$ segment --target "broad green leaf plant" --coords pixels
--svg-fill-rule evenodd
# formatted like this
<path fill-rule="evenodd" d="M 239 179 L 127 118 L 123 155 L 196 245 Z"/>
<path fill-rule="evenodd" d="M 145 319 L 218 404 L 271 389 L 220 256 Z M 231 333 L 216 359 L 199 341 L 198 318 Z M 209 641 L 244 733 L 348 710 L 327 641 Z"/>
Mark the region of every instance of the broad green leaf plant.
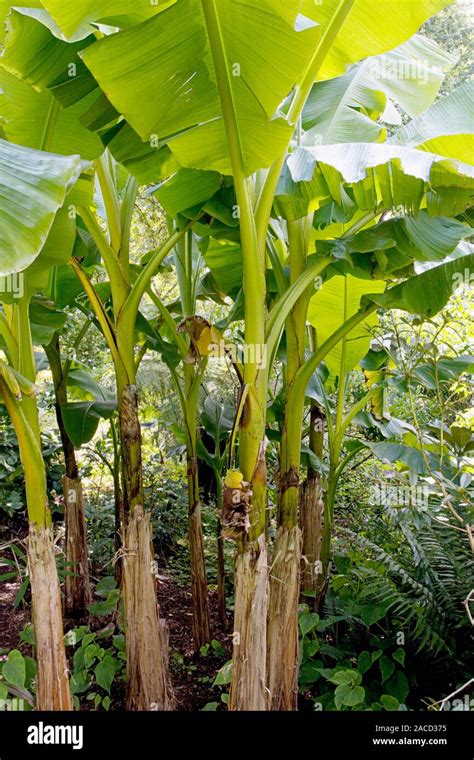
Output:
<path fill-rule="evenodd" d="M 0 319 L 3 358 L 1 362 L 0 397 L 8 412 L 17 436 L 24 473 L 29 527 L 28 560 L 38 657 L 37 708 L 45 710 L 69 710 L 71 705 L 63 635 L 61 598 L 54 553 L 52 526 L 48 500 L 35 386 L 36 372 L 29 314 L 31 298 L 41 284 L 43 275 L 72 250 L 72 237 L 66 233 L 69 227 L 67 204 L 74 201 L 74 184 L 79 178 L 82 168 L 79 156 L 64 157 L 12 145 L 2 140 L 0 144 L 1 161 L 0 182 L 3 187 L 1 211 L 1 237 L 5 250 L 1 260 L 1 274 L 7 286 L 13 273 L 18 273 L 20 288 L 3 292 Z M 64 248 L 57 252 L 54 242 L 58 229 L 64 240 Z"/>
<path fill-rule="evenodd" d="M 140 435 L 136 391 L 135 327 L 141 302 L 165 257 L 175 249 L 177 274 L 182 266 L 179 256 L 191 234 L 207 228 L 209 263 L 217 240 L 231 253 L 240 284 L 229 319 L 242 312 L 246 344 L 254 349 L 242 366 L 240 395 L 236 417 L 239 428 L 239 471 L 232 473 L 222 495 L 246 515 L 236 542 L 233 676 L 229 704 L 231 710 L 294 710 L 297 704 L 298 638 L 297 615 L 302 537 L 298 524 L 302 425 L 307 385 L 324 359 L 337 377 L 339 394 L 334 433 L 333 471 L 345 423 L 344 394 L 346 373 L 362 358 L 367 327 L 382 307 L 434 315 L 453 293 L 453 275 L 472 264 L 472 254 L 455 259 L 458 242 L 468 235 L 465 213 L 472 201 L 474 168 L 467 164 L 470 144 L 467 97 L 464 91 L 433 103 L 444 75 L 454 58 L 416 34 L 424 21 L 450 3 L 446 0 L 378 0 L 290 0 L 177 0 L 157 5 L 111 0 L 70 4 L 43 0 L 34 12 L 15 7 L 8 15 L 5 53 L 0 62 L 5 151 L 71 150 L 92 161 L 107 222 L 102 226 L 90 201 L 77 202 L 78 213 L 99 251 L 110 282 L 111 306 L 103 303 L 85 267 L 74 257 L 70 262 L 90 300 L 112 356 L 116 371 L 126 511 L 125 571 L 129 708 L 172 707 L 148 560 L 150 532 L 143 508 Z M 42 152 L 34 182 L 38 193 L 24 197 L 19 154 L 12 160 L 19 193 L 13 214 L 7 201 L 0 206 L 0 222 L 14 222 L 5 250 L 6 271 L 19 271 L 34 260 L 65 197 L 63 177 L 55 189 L 49 154 Z M 266 416 L 269 379 L 283 332 L 286 340 L 285 397 L 277 533 L 270 556 L 267 538 Z M 166 242 L 145 260 L 136 277 L 130 265 L 129 228 L 138 184 L 158 183 L 163 204 L 174 221 Z M 151 630 L 140 625 L 139 589 L 134 583 L 144 583 Z M 394 67 L 399 73 L 406 62 L 417 61 L 423 76 L 386 75 Z M 183 406 L 192 411 L 197 371 L 186 383 Z M 437 266 L 415 277 L 415 262 L 435 262 Z M 307 341 L 307 321 L 315 327 L 316 341 Z M 195 317 L 196 302 L 188 304 L 185 316 Z M 401 127 L 400 109 L 413 120 Z M 34 214 L 35 226 L 23 227 L 28 214 Z M 126 551 L 135 546 L 138 563 Z M 332 521 L 330 505 L 326 510 L 328 527 Z"/>

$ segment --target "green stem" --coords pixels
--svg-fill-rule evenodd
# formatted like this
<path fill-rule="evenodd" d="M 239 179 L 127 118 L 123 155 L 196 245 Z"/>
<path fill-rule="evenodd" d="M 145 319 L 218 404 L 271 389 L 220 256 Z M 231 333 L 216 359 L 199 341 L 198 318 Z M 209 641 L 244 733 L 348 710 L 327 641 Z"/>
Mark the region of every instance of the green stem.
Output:
<path fill-rule="evenodd" d="M 267 237 L 267 249 L 268 255 L 275 277 L 277 285 L 279 297 L 283 297 L 289 285 L 283 266 L 270 234 Z"/>
<path fill-rule="evenodd" d="M 0 376 L 0 393 L 14 427 L 19 446 L 25 481 L 28 515 L 29 523 L 36 523 L 39 527 L 51 525 L 51 518 L 47 500 L 46 473 L 40 443 L 36 433 L 31 427 L 22 407 L 24 400 L 20 401 L 15 398 L 6 384 Z"/>
<path fill-rule="evenodd" d="M 177 326 L 171 314 L 168 309 L 162 301 L 152 289 L 151 286 L 146 291 L 150 298 L 161 314 L 163 320 L 167 326 L 183 360 L 185 359 L 188 353 L 188 345 L 185 339 L 181 334 L 177 332 Z"/>
<path fill-rule="evenodd" d="M 342 26 L 351 10 L 355 0 L 341 0 L 317 47 L 303 79 L 297 89 L 288 113 L 288 122 L 295 126 L 302 113 L 304 106 L 323 63 L 331 48 Z M 286 157 L 286 152 L 273 164 L 269 171 L 257 203 L 256 218 L 258 237 L 260 244 L 264 243 L 276 189 Z"/>
<path fill-rule="evenodd" d="M 338 466 L 335 472 L 334 477 L 336 485 L 345 468 L 360 451 L 356 449 L 347 454 L 342 460 Z"/>
<path fill-rule="evenodd" d="M 130 175 L 127 180 L 122 202 L 120 208 L 120 221 L 122 233 L 119 253 L 119 257 L 123 273 L 126 280 L 130 283 L 130 243 L 132 218 L 135 206 L 138 189 L 137 180 Z"/>
<path fill-rule="evenodd" d="M 283 297 L 279 298 L 269 313 L 267 321 L 266 336 L 267 352 L 270 357 L 272 357 L 277 348 L 281 333 L 288 315 L 301 296 L 320 274 L 333 262 L 330 256 L 321 258 L 302 272 L 289 287 Z"/>
<path fill-rule="evenodd" d="M 49 345 L 43 346 L 49 362 L 55 394 L 55 409 L 57 422 L 62 444 L 64 456 L 66 475 L 70 479 L 74 480 L 78 479 L 78 469 L 74 447 L 69 437 L 65 428 L 62 412 L 62 405 L 67 402 L 68 398 L 67 391 L 67 380 L 70 364 L 70 360 L 66 360 L 62 365 L 61 356 L 60 338 L 59 333 L 55 333 L 52 340 Z M 87 326 L 91 323 L 86 323 Z"/>
<path fill-rule="evenodd" d="M 87 207 L 79 207 L 78 211 L 87 229 L 94 241 L 102 257 L 109 276 L 115 311 L 119 312 L 129 292 L 129 286 L 125 278 L 117 255 L 115 251 L 108 242 L 94 214 Z"/>
<path fill-rule="evenodd" d="M 336 467 L 339 459 L 342 442 L 343 432 L 343 418 L 346 389 L 346 383 L 347 377 L 346 372 L 342 370 L 339 375 L 339 382 L 337 396 L 336 413 L 334 425 L 334 438 L 330 450 L 330 454 L 331 466 Z M 341 354 L 342 358 L 340 367 L 344 367 L 345 357 L 345 342 L 344 338 L 342 342 Z"/>
<path fill-rule="evenodd" d="M 378 392 L 378 388 L 376 387 L 369 390 L 359 401 L 354 404 L 344 419 L 339 422 L 339 426 L 336 430 L 336 432 L 333 446 L 339 453 L 342 443 L 343 436 L 355 417 L 367 404 L 374 395 Z"/>
<path fill-rule="evenodd" d="M 7 318 L 3 311 L 0 311 L 0 334 L 3 339 L 4 340 L 9 357 L 10 362 L 14 367 L 18 365 L 18 345 L 16 341 Z"/>
<path fill-rule="evenodd" d="M 286 406 L 290 413 L 285 418 L 285 431 L 287 439 L 291 444 L 291 453 L 292 461 L 299 463 L 301 440 L 301 421 L 303 417 L 306 389 L 311 376 L 321 362 L 340 340 L 361 321 L 367 318 L 367 315 L 377 308 L 375 304 L 371 304 L 364 310 L 359 311 L 339 327 L 313 354 L 300 368 L 295 375 L 291 384 L 288 388 Z M 290 511 L 286 519 L 293 520 L 294 516 Z"/>
<path fill-rule="evenodd" d="M 288 384 L 292 382 L 294 376 L 304 362 L 304 352 L 306 333 L 306 318 L 309 302 L 313 288 L 311 283 L 302 293 L 293 306 L 286 319 L 287 351 L 287 363 L 286 368 Z M 306 241 L 304 227 L 304 220 L 287 222 L 290 264 L 290 285 L 294 284 L 305 271 L 307 266 L 306 255 Z"/>
<path fill-rule="evenodd" d="M 178 280 L 183 317 L 188 317 L 194 315 L 195 305 L 193 301 L 192 274 L 192 236 L 192 232 L 187 231 L 185 235 L 178 241 L 175 247 L 174 256 L 177 279 Z"/>
<path fill-rule="evenodd" d="M 96 160 L 95 165 L 106 213 L 111 247 L 117 256 L 120 250 L 122 238 L 122 227 L 121 220 L 120 205 L 114 181 L 112 177 L 108 160 L 106 151 L 100 158 Z"/>
<path fill-rule="evenodd" d="M 124 370 L 122 358 L 118 349 L 115 327 L 108 316 L 104 306 L 87 275 L 81 267 L 76 259 L 72 258 L 71 263 L 82 285 L 91 305 L 113 358 L 115 368 L 120 367 Z"/>
<path fill-rule="evenodd" d="M 149 260 L 138 276 L 123 306 L 119 315 L 119 320 L 126 323 L 129 329 L 133 332 L 138 311 L 142 298 L 162 262 L 175 246 L 179 240 L 183 237 L 190 228 L 194 222 L 190 220 L 183 229 L 175 231 L 155 253 Z"/>
<path fill-rule="evenodd" d="M 19 299 L 15 307 L 16 320 L 16 338 L 19 348 L 18 372 L 33 384 L 36 382 L 36 369 L 29 316 L 30 296 L 25 296 Z M 34 397 L 24 397 L 22 401 L 22 408 L 25 416 L 38 442 L 39 447 L 41 450 L 41 435 L 38 414 L 38 408 Z"/>
<path fill-rule="evenodd" d="M 290 417 L 294 417 L 294 411 L 287 402 L 285 408 L 285 419 L 282 435 L 280 461 L 281 475 L 280 479 L 279 524 L 284 527 L 290 529 L 296 525 L 298 520 L 299 490 L 299 470 L 301 450 L 301 433 L 303 421 L 303 409 L 298 420 L 290 426 Z M 286 367 L 286 383 L 289 388 L 304 361 L 306 330 L 306 319 L 309 301 L 313 288 L 312 280 L 295 303 L 286 319 L 287 358 Z M 290 282 L 292 286 L 306 270 L 306 251 L 305 220 L 287 222 L 290 265 Z"/>
<path fill-rule="evenodd" d="M 360 310 L 353 315 L 336 330 L 318 349 L 305 363 L 298 372 L 295 378 L 294 388 L 297 395 L 305 392 L 308 383 L 313 373 L 324 358 L 345 336 L 349 331 L 353 329 L 362 321 L 378 308 L 376 303 L 371 303 L 365 308 Z"/>
<path fill-rule="evenodd" d="M 259 246 L 253 210 L 238 127 L 230 74 L 215 0 L 202 0 L 203 7 L 221 102 L 238 205 L 240 212 L 240 227 L 243 262 L 243 280 L 244 290 L 249 296 L 245 301 L 245 338 L 247 346 L 263 347 L 265 340 L 265 299 L 266 295 L 264 246 Z M 266 481 L 263 448 L 266 413 L 266 377 L 256 362 L 248 361 L 244 368 L 244 382 L 250 386 L 245 417 L 242 421 L 240 437 L 240 464 L 245 479 L 253 484 L 253 497 L 250 515 L 251 526 L 250 535 L 251 541 L 256 539 L 265 531 Z"/>

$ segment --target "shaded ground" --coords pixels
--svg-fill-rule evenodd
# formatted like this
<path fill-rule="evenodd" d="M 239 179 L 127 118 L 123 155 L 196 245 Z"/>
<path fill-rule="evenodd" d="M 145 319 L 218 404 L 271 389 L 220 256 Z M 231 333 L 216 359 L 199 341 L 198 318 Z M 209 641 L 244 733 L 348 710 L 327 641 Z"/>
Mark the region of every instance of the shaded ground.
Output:
<path fill-rule="evenodd" d="M 170 664 L 177 702 L 177 711 L 200 711 L 208 702 L 217 702 L 224 708 L 220 700 L 221 689 L 211 687 L 217 671 L 231 656 L 231 634 L 223 630 L 218 621 L 216 593 L 210 591 L 210 610 L 213 639 L 219 642 L 226 651 L 217 653 L 211 646 L 205 656 L 193 653 L 192 634 L 192 600 L 190 591 L 167 576 L 161 580 L 159 589 L 160 605 L 160 613 L 167 621 L 170 634 Z M 17 610 L 13 610 L 15 596 L 20 586 L 20 581 L 0 583 L 0 656 L 18 646 L 20 633 L 30 618 L 30 610 L 21 605 Z M 66 620 L 65 630 L 78 624 L 71 621 L 70 626 Z M 120 709 L 118 704 L 115 709 Z"/>
<path fill-rule="evenodd" d="M 19 639 L 19 635 L 29 618 L 29 614 L 21 605 L 14 611 L 14 601 L 20 586 L 20 582 L 14 581 L 10 582 L 5 582 L 0 584 L 0 656 L 5 648 L 7 651 L 16 647 Z"/>
<path fill-rule="evenodd" d="M 18 646 L 19 635 L 29 618 L 28 612 L 21 603 L 15 611 L 14 606 L 15 598 L 20 588 L 21 580 L 13 579 L 0 583 L 0 655 L 4 654 L 3 650 L 9 650 Z M 11 562 L 16 560 L 11 548 L 12 543 L 25 553 L 24 539 L 27 533 L 27 527 L 20 520 L 16 526 L 0 525 L 0 559 Z M 0 569 L 0 575 L 10 573 L 13 568 L 4 564 Z"/>
<path fill-rule="evenodd" d="M 169 577 L 161 581 L 159 590 L 160 612 L 167 622 L 170 634 L 170 660 L 173 683 L 177 700 L 177 710 L 192 711 L 201 710 L 208 702 L 220 702 L 221 689 L 212 686 L 216 673 L 231 656 L 232 644 L 230 631 L 225 631 L 219 623 L 217 609 L 217 597 L 215 592 L 210 592 L 209 597 L 212 638 L 225 649 L 225 653 L 216 654 L 212 646 L 204 657 L 193 653 L 192 632 L 192 603 L 191 592 L 185 587 L 176 584 Z"/>

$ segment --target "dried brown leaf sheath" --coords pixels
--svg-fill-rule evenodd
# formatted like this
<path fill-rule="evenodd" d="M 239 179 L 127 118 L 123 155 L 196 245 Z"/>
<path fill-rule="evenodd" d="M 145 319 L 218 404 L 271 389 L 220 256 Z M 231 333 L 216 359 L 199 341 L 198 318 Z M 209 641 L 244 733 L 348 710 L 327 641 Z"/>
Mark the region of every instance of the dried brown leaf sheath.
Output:
<path fill-rule="evenodd" d="M 250 526 L 250 521 L 249 516 L 253 492 L 249 483 L 243 480 L 242 474 L 238 471 L 229 471 L 224 481 L 222 517 L 222 533 L 223 537 L 232 540 L 238 540 L 247 536 Z"/>

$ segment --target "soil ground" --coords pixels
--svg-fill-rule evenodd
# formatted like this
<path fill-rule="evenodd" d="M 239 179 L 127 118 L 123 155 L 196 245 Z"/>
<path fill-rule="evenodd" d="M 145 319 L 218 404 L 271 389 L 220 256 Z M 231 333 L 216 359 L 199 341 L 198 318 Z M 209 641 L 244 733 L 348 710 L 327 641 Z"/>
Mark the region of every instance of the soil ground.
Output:
<path fill-rule="evenodd" d="M 160 580 L 159 592 L 160 614 L 167 620 L 170 636 L 170 664 L 177 702 L 177 709 L 181 711 L 200 711 L 209 702 L 220 702 L 220 689 L 212 686 L 217 671 L 231 657 L 231 637 L 229 632 L 224 631 L 218 620 L 216 593 L 210 592 L 210 608 L 212 635 L 225 649 L 225 654 L 216 655 L 211 646 L 208 654 L 204 656 L 193 653 L 192 630 L 192 600 L 190 590 L 167 577 Z M 14 612 L 14 600 L 19 588 L 19 581 L 0 583 L 0 658 L 12 649 L 18 647 L 20 633 L 30 618 L 30 608 L 21 604 Z M 65 630 L 78 624 L 65 622 Z M 112 709 L 120 709 L 121 705 L 117 703 L 112 705 Z"/>

